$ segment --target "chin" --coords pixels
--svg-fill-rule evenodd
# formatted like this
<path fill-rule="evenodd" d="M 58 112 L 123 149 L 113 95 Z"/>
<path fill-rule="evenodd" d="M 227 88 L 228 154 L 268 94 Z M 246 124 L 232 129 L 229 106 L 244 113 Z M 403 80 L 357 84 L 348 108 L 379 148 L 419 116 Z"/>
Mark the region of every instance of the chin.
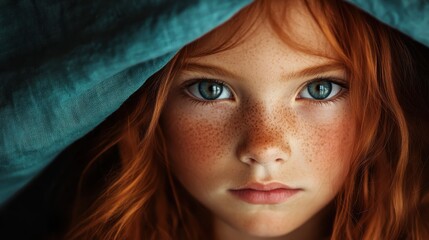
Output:
<path fill-rule="evenodd" d="M 255 237 L 278 237 L 286 235 L 289 233 L 294 231 L 298 226 L 293 226 L 286 224 L 281 220 L 275 221 L 271 218 L 270 220 L 266 221 L 261 220 L 257 221 L 252 220 L 254 221 L 244 222 L 241 223 L 244 225 L 236 226 L 236 229 L 250 236 Z"/>
<path fill-rule="evenodd" d="M 248 233 L 246 234 L 252 237 L 265 238 L 272 238 L 281 237 L 286 235 L 289 233 L 284 233 L 283 231 L 280 233 L 275 232 L 268 229 L 265 229 L 267 230 L 260 232 L 262 231 Z"/>
<path fill-rule="evenodd" d="M 267 238 L 271 238 L 280 237 L 288 234 L 289 233 L 287 230 L 270 227 L 266 225 L 256 228 L 251 229 L 247 229 L 243 232 L 247 235 L 253 237 Z"/>

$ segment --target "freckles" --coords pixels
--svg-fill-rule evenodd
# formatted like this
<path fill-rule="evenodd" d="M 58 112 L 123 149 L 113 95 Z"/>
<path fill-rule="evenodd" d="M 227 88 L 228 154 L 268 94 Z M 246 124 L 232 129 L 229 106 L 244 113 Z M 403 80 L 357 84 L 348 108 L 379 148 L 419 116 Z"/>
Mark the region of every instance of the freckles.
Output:
<path fill-rule="evenodd" d="M 307 172 L 310 176 L 314 176 L 320 186 L 328 187 L 332 192 L 336 192 L 343 183 L 347 172 L 348 172 L 348 154 L 349 148 L 346 141 L 347 139 L 345 132 L 348 126 L 339 121 L 343 117 L 339 117 L 327 124 L 319 124 L 315 123 L 303 125 L 301 135 L 301 141 L 302 147 L 300 151 L 302 155 L 300 160 L 298 156 L 297 161 L 301 161 L 301 169 Z"/>
<path fill-rule="evenodd" d="M 180 116 L 173 122 L 173 126 L 170 127 L 171 137 L 170 141 L 173 143 L 175 151 L 172 155 L 174 158 L 177 153 L 181 162 L 185 162 L 194 165 L 214 166 L 217 162 L 217 160 L 225 157 L 226 153 L 225 149 L 227 146 L 227 140 L 230 139 L 228 127 L 219 120 L 213 119 L 213 120 L 205 118 L 201 116 Z"/>
<path fill-rule="evenodd" d="M 275 123 L 280 122 L 281 124 L 280 125 L 276 124 L 279 128 L 280 133 L 284 133 L 283 136 L 282 141 L 284 142 L 283 145 L 286 145 L 288 149 L 283 149 L 283 150 L 288 152 L 290 155 L 292 150 L 291 144 L 289 141 L 293 138 L 298 135 L 299 132 L 301 132 L 300 126 L 298 123 L 297 113 L 292 109 L 279 108 L 277 111 L 273 120 Z"/>
<path fill-rule="evenodd" d="M 327 121 L 321 122 L 316 122 L 307 120 L 302 122 L 300 129 L 300 136 L 303 146 L 302 150 L 305 155 L 305 157 L 309 163 L 314 163 L 315 170 L 324 171 L 328 171 L 339 165 L 346 166 L 346 161 L 348 161 L 352 143 L 352 135 L 350 131 L 352 127 L 350 115 L 344 111 L 340 111 Z"/>
<path fill-rule="evenodd" d="M 238 119 L 237 123 L 240 123 L 239 128 L 243 133 L 242 141 L 246 144 L 242 146 L 250 147 L 249 151 L 253 151 L 252 147 L 256 147 L 255 151 L 262 150 L 272 147 L 280 148 L 283 152 L 288 153 L 290 152 L 290 147 L 288 139 L 290 135 L 294 135 L 297 131 L 296 127 L 297 119 L 296 115 L 292 109 L 287 109 L 281 104 L 273 107 L 267 108 L 260 103 L 252 103 L 246 100 L 245 107 L 241 113 L 236 113 L 242 115 L 237 115 L 236 119 Z"/>
<path fill-rule="evenodd" d="M 297 123 L 297 114 L 294 110 L 290 109 L 279 108 L 281 109 L 277 111 L 278 113 L 274 119 L 277 123 L 277 116 L 281 116 L 282 117 L 278 120 L 284 124 L 280 125 L 282 126 L 282 131 L 292 135 L 296 135 L 300 130 L 299 127 L 300 127 Z"/>

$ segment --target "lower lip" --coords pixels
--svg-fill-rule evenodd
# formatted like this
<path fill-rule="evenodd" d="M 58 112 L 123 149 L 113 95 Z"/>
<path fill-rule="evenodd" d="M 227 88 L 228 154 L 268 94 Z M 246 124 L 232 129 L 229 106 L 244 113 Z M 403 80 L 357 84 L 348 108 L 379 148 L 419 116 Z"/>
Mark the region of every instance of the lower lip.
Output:
<path fill-rule="evenodd" d="M 246 202 L 252 204 L 278 204 L 284 202 L 291 197 L 300 191 L 299 189 L 288 189 L 278 188 L 280 189 L 275 189 L 267 191 L 248 189 L 232 190 L 230 191 L 233 195 Z"/>

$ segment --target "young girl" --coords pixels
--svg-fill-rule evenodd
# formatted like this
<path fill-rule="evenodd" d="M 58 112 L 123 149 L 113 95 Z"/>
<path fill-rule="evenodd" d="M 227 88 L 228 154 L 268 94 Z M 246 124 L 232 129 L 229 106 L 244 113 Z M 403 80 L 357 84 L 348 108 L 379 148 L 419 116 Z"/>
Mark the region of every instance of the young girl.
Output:
<path fill-rule="evenodd" d="M 277 1 L 266 0 L 254 2 L 221 26 L 185 47 L 160 71 L 135 94 L 101 127 L 98 145 L 82 175 L 71 226 L 65 238 L 70 239 L 394 239 L 425 239 L 429 237 L 428 135 L 429 131 L 428 86 L 424 55 L 425 48 L 347 3 L 340 1 Z M 103 185 L 93 183 L 96 168 L 110 160 L 112 167 L 102 173 Z"/>

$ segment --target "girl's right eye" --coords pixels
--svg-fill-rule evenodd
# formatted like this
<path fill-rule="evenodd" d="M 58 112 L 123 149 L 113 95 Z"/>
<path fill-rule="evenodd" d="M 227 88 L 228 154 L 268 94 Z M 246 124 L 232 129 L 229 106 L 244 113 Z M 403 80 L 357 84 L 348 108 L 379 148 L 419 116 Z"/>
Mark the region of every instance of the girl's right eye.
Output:
<path fill-rule="evenodd" d="M 230 89 L 222 82 L 214 80 L 201 80 L 199 81 L 187 86 L 186 90 L 194 97 L 200 100 L 206 101 L 210 101 L 226 99 L 230 99 L 232 98 L 232 94 Z"/>

